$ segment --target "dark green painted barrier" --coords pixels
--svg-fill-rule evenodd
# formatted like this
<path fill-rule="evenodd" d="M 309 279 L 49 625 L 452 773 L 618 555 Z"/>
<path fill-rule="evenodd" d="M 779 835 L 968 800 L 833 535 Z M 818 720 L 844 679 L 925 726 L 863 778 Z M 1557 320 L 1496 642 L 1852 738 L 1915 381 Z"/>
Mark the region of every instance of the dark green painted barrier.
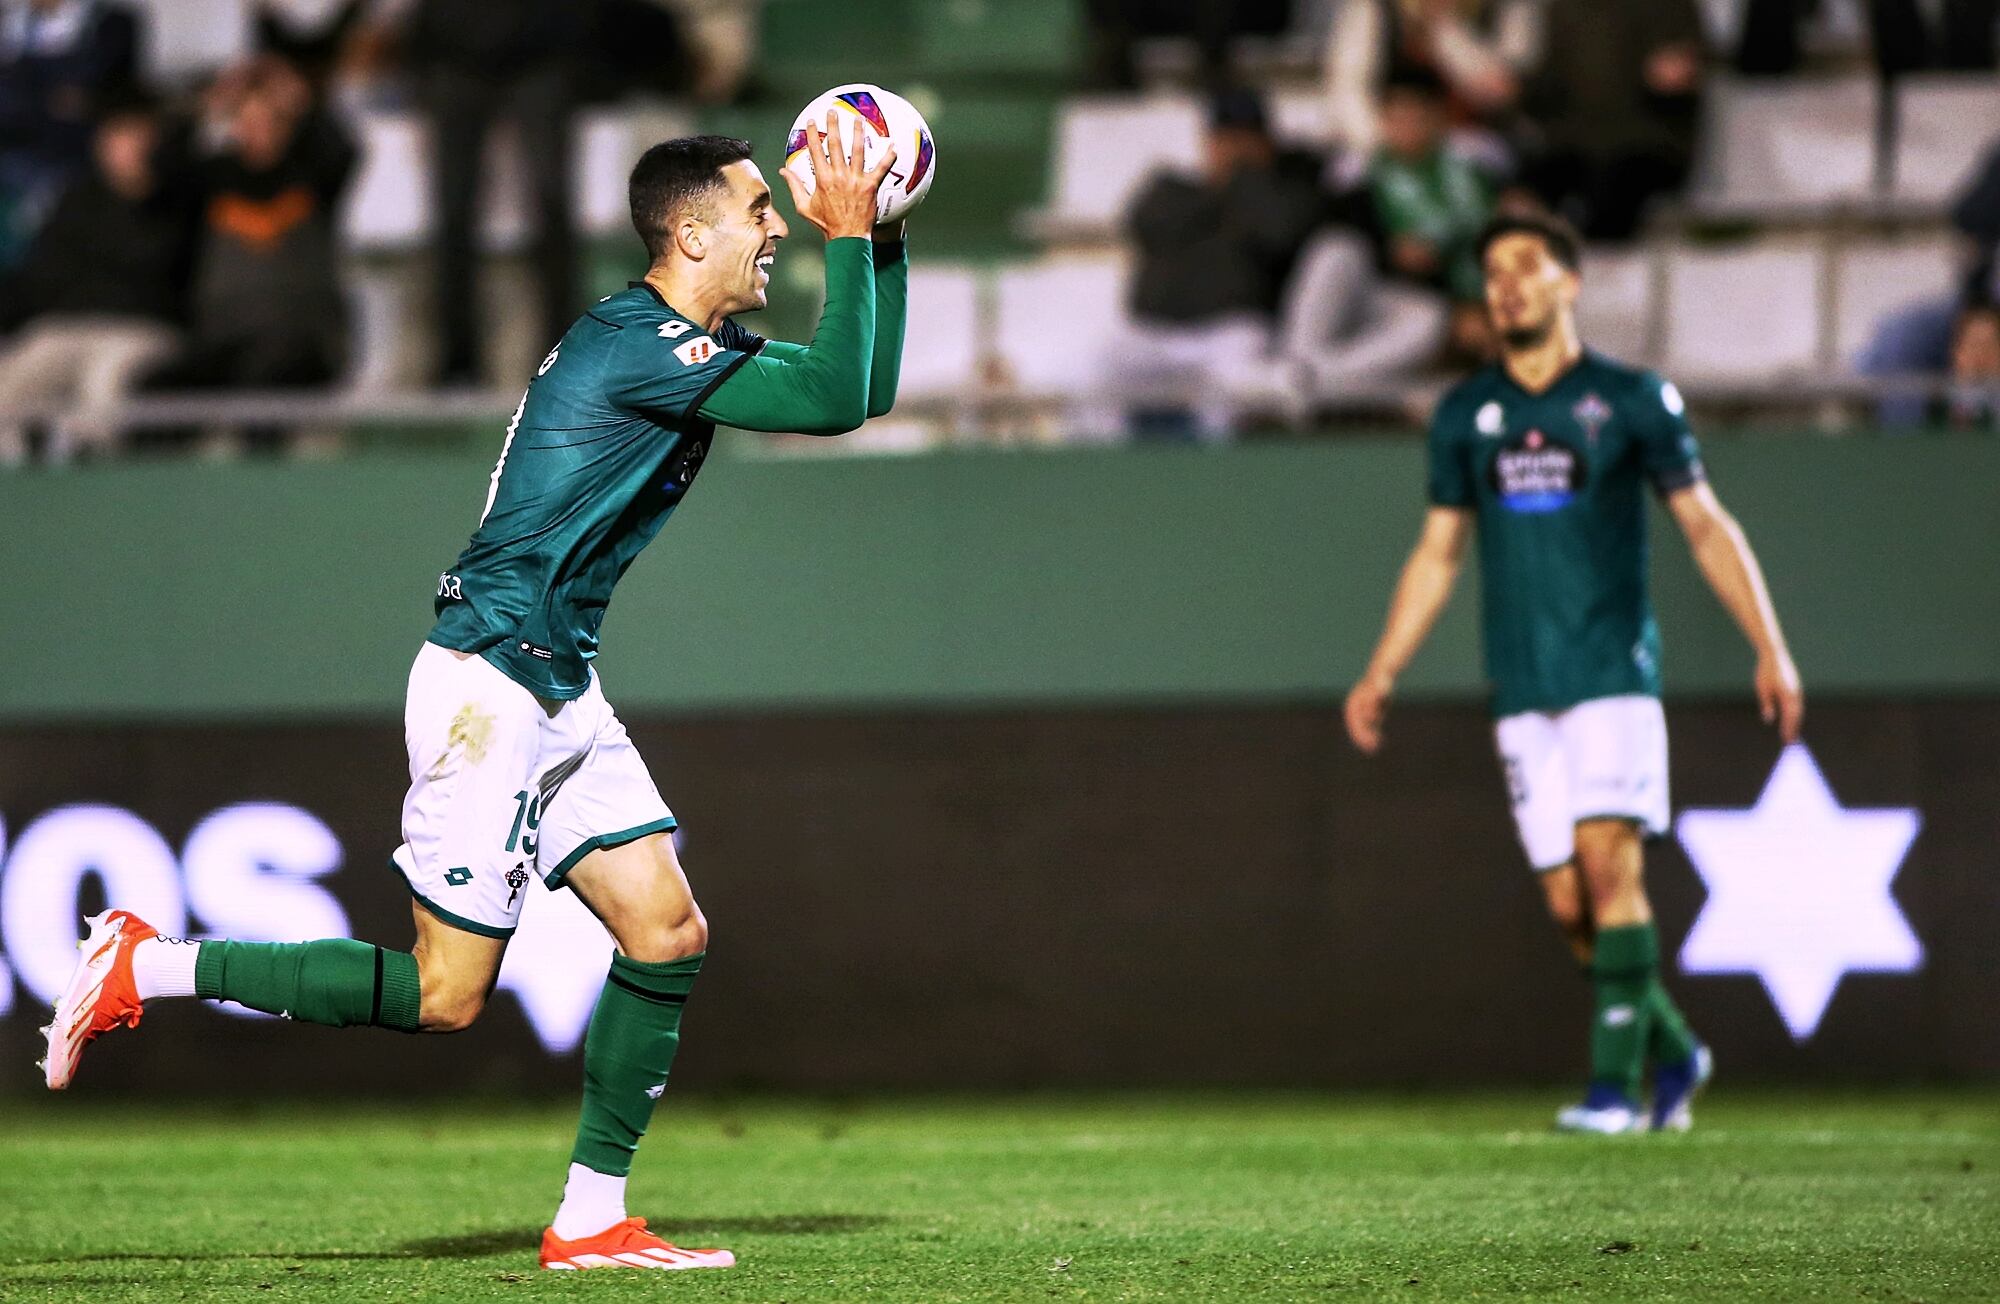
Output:
<path fill-rule="evenodd" d="M 628 576 L 606 621 L 601 670 L 613 700 L 629 712 L 796 704 L 1315 698 L 1341 692 L 1365 656 L 1422 508 L 1419 444 L 1390 440 L 1243 448 L 953 453 L 902 459 L 716 457 L 684 510 Z M 408 663 L 428 625 L 430 592 L 476 520 L 491 463 L 482 458 L 383 456 L 309 465 L 129 465 L 1 476 L 0 720 L 397 713 Z M 1712 442 L 1713 477 L 1762 553 L 1810 690 L 1921 694 L 1999 689 L 2000 441 L 1974 438 L 1850 439 L 1772 438 Z M 1749 656 L 1665 525 L 1655 565 L 1671 692 L 1737 694 L 1748 686 Z M 1479 694 L 1474 596 L 1467 586 L 1406 680 L 1412 695 Z"/>

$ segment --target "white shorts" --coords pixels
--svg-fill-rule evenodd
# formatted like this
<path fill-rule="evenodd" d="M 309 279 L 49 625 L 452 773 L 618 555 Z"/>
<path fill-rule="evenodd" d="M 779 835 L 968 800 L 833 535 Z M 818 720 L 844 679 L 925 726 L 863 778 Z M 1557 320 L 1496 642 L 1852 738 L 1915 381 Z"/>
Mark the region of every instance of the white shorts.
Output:
<path fill-rule="evenodd" d="M 1587 700 L 1558 713 L 1528 712 L 1502 718 L 1496 723 L 1495 734 L 1519 836 L 1531 864 L 1538 872 L 1558 868 L 1573 858 L 1575 824 L 1594 818 L 1627 818 L 1639 824 L 1648 836 L 1661 836 L 1669 829 L 1668 748 L 1663 710 L 1657 697 L 1634 694 Z"/>
<path fill-rule="evenodd" d="M 621 845 L 677 825 L 627 734 L 604 698 L 594 672 L 586 694 L 570 702 L 544 702 L 478 655 L 464 657 L 426 642 L 412 668 L 406 701 L 406 738 L 412 782 L 402 810 L 403 842 L 391 859 L 419 903 L 440 920 L 474 933 L 499 938 L 510 936 L 518 923 L 530 874 L 554 889 L 589 851 Z"/>

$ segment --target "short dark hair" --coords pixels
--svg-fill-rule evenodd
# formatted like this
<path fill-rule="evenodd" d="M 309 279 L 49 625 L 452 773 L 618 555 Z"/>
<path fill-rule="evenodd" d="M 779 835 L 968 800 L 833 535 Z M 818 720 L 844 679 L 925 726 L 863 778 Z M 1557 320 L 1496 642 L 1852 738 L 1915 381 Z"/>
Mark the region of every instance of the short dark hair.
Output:
<path fill-rule="evenodd" d="M 1574 275 L 1581 270 L 1582 240 L 1576 229 L 1557 215 L 1535 212 L 1506 213 L 1493 219 L 1482 229 L 1476 249 L 1482 266 L 1492 245 L 1506 236 L 1520 234 L 1533 236 L 1541 240 L 1551 256 Z"/>
<path fill-rule="evenodd" d="M 656 144 L 643 154 L 631 172 L 628 190 L 632 221 L 651 261 L 657 262 L 669 246 L 675 218 L 691 207 L 701 204 L 723 185 L 721 173 L 724 166 L 751 158 L 752 146 L 747 140 L 715 135 L 699 135 L 672 139 Z"/>

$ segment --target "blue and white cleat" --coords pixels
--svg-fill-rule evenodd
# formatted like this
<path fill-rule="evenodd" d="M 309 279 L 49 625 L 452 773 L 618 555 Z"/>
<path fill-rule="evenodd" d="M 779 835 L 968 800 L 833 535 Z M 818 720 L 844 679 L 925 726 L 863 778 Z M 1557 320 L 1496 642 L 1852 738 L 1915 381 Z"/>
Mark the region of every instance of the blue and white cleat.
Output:
<path fill-rule="evenodd" d="M 1692 1128 L 1692 1100 L 1713 1077 L 1714 1066 L 1712 1052 L 1707 1045 L 1698 1045 L 1692 1059 L 1685 1065 L 1655 1070 L 1655 1093 L 1651 1122 L 1652 1130 L 1659 1131 L 1686 1132 Z"/>
<path fill-rule="evenodd" d="M 1562 1132 L 1614 1135 L 1646 1131 L 1646 1116 L 1617 1089 L 1593 1085 L 1583 1102 L 1565 1107 L 1557 1113 L 1555 1129 Z"/>

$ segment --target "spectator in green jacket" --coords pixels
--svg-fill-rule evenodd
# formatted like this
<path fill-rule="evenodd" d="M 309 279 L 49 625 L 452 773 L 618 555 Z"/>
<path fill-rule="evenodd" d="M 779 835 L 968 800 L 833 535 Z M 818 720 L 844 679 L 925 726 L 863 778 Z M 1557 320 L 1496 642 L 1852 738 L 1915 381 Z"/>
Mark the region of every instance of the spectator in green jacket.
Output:
<path fill-rule="evenodd" d="M 1484 352 L 1483 280 L 1477 249 L 1478 235 L 1493 213 L 1494 197 L 1490 183 L 1473 164 L 1446 148 L 1446 90 L 1434 74 L 1411 71 L 1396 75 L 1385 88 L 1380 114 L 1380 142 L 1368 173 L 1367 187 L 1389 271 L 1398 278 L 1442 292 L 1453 303 L 1453 341 L 1463 352 Z"/>

